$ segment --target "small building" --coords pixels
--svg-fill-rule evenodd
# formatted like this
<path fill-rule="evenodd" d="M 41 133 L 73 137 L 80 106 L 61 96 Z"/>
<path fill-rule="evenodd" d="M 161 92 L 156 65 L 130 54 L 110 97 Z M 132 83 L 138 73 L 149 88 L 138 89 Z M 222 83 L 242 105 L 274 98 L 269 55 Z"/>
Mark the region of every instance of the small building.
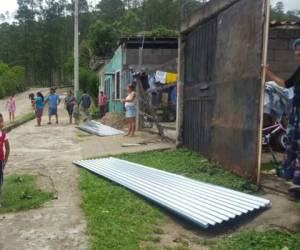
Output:
<path fill-rule="evenodd" d="M 268 62 L 270 66 L 273 71 L 284 79 L 288 79 L 294 72 L 298 66 L 297 62 L 294 58 L 293 44 L 295 40 L 300 37 L 300 22 L 276 21 L 271 21 L 270 26 L 269 42 L 268 51 Z"/>
<path fill-rule="evenodd" d="M 105 80 L 101 84 L 100 88 L 103 89 L 108 98 L 109 104 L 109 112 L 123 112 L 123 106 L 119 99 L 126 98 L 126 91 L 127 85 L 133 82 L 134 76 L 139 70 L 140 50 L 142 51 L 141 55 L 141 70 L 147 74 L 152 74 L 157 70 L 174 69 L 175 74 L 177 71 L 178 41 L 178 39 L 174 37 L 169 38 L 139 37 L 132 37 L 128 38 L 121 38 L 118 45 L 119 45 L 110 61 L 104 64 L 104 70 L 101 77 Z"/>

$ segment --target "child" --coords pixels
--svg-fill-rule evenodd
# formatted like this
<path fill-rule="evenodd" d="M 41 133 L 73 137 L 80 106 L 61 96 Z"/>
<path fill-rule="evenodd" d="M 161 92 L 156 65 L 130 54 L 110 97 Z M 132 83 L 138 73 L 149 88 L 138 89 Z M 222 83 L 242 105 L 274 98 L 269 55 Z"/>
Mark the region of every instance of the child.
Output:
<path fill-rule="evenodd" d="M 37 94 L 37 98 L 36 96 L 34 100 L 35 106 L 35 110 L 37 121 L 37 126 L 41 126 L 41 122 L 43 114 L 44 104 L 44 97 L 41 92 L 38 92 Z"/>
<path fill-rule="evenodd" d="M 0 207 L 1 205 L 1 194 L 3 182 L 3 171 L 6 165 L 10 152 L 10 146 L 8 140 L 8 138 L 6 134 L 3 130 L 4 122 L 3 116 L 4 115 L 0 114 Z M 5 147 L 5 152 L 4 150 Z"/>
<path fill-rule="evenodd" d="M 7 103 L 7 108 L 9 115 L 9 121 L 12 122 L 14 121 L 15 114 L 16 108 L 15 100 L 14 99 L 14 95 L 12 95 L 8 98 Z"/>
<path fill-rule="evenodd" d="M 29 94 L 29 98 L 31 101 L 32 108 L 35 109 L 35 97 L 34 93 L 30 93 L 32 94 Z"/>
<path fill-rule="evenodd" d="M 79 108 L 78 104 L 76 100 L 74 100 L 73 113 L 73 117 L 75 121 L 75 124 L 78 125 L 79 125 L 79 119 L 80 115 Z"/>

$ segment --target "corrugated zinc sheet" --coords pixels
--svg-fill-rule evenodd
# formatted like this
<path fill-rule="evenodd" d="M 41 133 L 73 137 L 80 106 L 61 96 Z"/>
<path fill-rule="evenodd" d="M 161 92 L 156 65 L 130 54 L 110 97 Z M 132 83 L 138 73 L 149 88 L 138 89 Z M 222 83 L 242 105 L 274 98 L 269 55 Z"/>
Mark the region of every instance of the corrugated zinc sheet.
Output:
<path fill-rule="evenodd" d="M 261 209 L 266 208 L 271 206 L 270 201 L 265 199 L 246 194 L 221 187 L 201 182 L 178 175 L 155 169 L 115 158 L 106 158 L 103 159 L 79 161 L 75 161 L 74 164 L 93 172 L 117 183 L 149 199 L 204 228 L 213 227 L 238 218 L 243 215 L 249 214 Z"/>
<path fill-rule="evenodd" d="M 94 121 L 89 121 L 91 122 L 87 122 L 77 127 L 80 129 L 89 133 L 103 137 L 106 136 L 111 136 L 120 135 L 124 134 L 124 132 L 113 128 L 102 124 L 98 122 Z"/>

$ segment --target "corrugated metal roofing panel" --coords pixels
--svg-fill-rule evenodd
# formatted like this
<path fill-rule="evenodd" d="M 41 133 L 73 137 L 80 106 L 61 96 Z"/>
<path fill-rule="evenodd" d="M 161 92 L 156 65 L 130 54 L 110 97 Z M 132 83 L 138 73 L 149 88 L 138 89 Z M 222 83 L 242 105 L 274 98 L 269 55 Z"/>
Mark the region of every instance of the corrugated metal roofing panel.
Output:
<path fill-rule="evenodd" d="M 273 27 L 288 27 L 288 26 L 292 27 L 292 26 L 296 27 L 300 27 L 300 21 L 281 21 L 274 20 L 270 21 L 270 26 Z"/>
<path fill-rule="evenodd" d="M 124 134 L 124 132 L 113 128 L 102 124 L 98 122 L 92 120 L 92 121 L 87 122 L 77 127 L 80 129 L 89 133 L 97 135 L 102 137 L 105 136 L 111 136 L 120 135 Z"/>
<path fill-rule="evenodd" d="M 205 228 L 218 225 L 236 218 L 243 215 L 271 206 L 270 201 L 262 198 L 221 187 L 197 181 L 189 178 L 130 162 L 114 158 L 105 158 L 96 160 L 76 161 L 73 163 L 78 165 L 117 183 L 153 201 L 192 221 Z"/>

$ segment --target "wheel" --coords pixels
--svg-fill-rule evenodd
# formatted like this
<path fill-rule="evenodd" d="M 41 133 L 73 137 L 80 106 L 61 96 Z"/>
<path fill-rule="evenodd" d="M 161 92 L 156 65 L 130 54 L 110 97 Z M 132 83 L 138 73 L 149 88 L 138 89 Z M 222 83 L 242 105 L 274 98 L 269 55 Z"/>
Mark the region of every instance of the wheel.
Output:
<path fill-rule="evenodd" d="M 274 136 L 271 143 L 274 149 L 280 151 L 280 152 L 285 151 L 287 146 L 288 140 L 288 138 L 285 132 L 283 131 L 280 132 L 275 135 Z"/>

